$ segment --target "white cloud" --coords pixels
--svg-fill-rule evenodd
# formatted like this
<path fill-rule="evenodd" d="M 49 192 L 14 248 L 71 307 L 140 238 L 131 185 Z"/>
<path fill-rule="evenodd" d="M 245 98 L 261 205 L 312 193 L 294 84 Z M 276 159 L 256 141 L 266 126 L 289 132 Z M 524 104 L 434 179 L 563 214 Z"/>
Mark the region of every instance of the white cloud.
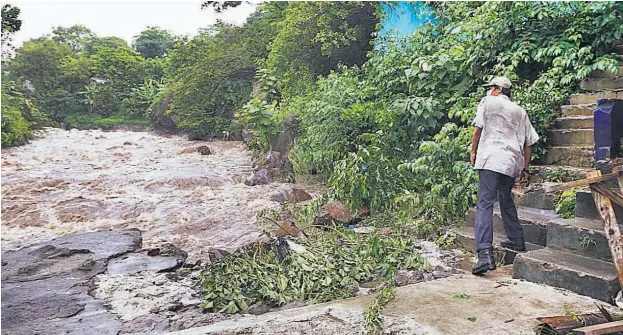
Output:
<path fill-rule="evenodd" d="M 255 5 L 245 4 L 228 10 L 218 15 L 211 9 L 201 10 L 201 0 L 171 1 L 135 0 L 129 1 L 109 0 L 39 1 L 20 0 L 10 2 L 21 9 L 20 18 L 22 22 L 21 30 L 15 34 L 14 45 L 19 46 L 25 41 L 50 33 L 55 26 L 71 26 L 75 24 L 81 24 L 90 29 L 99 36 L 117 36 L 131 43 L 133 37 L 149 26 L 157 26 L 168 30 L 177 35 L 195 35 L 199 28 L 204 28 L 215 23 L 217 18 L 229 23 L 242 24 L 255 9 Z"/>

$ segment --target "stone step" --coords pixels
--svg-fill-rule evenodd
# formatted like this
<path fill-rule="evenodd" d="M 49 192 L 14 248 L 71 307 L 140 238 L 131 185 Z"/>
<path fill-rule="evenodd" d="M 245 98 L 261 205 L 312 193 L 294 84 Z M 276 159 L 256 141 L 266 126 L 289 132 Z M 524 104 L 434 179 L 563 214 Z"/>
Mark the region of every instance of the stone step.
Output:
<path fill-rule="evenodd" d="M 585 178 L 587 173 L 593 169 L 565 166 L 536 165 L 532 165 L 531 168 L 530 185 L 546 182 L 567 182 Z"/>
<path fill-rule="evenodd" d="M 623 77 L 611 77 L 607 78 L 588 78 L 581 81 L 580 86 L 581 89 L 587 91 L 595 91 L 612 90 L 623 89 Z"/>
<path fill-rule="evenodd" d="M 552 146 L 566 146 L 585 145 L 589 145 L 594 144 L 594 133 L 593 129 L 557 129 L 553 130 L 549 130 L 549 144 Z"/>
<path fill-rule="evenodd" d="M 561 111 L 562 115 L 567 116 L 593 116 L 596 108 L 596 103 L 590 104 L 583 104 L 569 105 L 565 105 L 561 106 Z"/>
<path fill-rule="evenodd" d="M 513 269 L 513 278 L 526 280 L 532 282 L 544 284 L 565 289 L 600 300 L 611 302 L 616 295 L 620 288 L 614 264 L 550 248 L 541 249 L 519 254 L 515 259 Z"/>
<path fill-rule="evenodd" d="M 476 254 L 474 227 L 463 227 L 461 228 L 455 228 L 451 230 L 455 234 L 456 242 L 459 244 L 465 249 L 470 251 Z M 502 240 L 502 235 L 494 233 L 493 246 L 494 244 L 494 256 L 497 261 L 501 261 L 505 265 L 513 264 L 515 258 L 519 253 L 515 251 L 501 247 L 500 243 Z M 537 250 L 544 247 L 536 244 L 526 242 L 526 247 L 527 251 Z"/>
<path fill-rule="evenodd" d="M 598 99 L 623 99 L 623 89 L 618 91 L 607 91 L 595 93 L 586 93 L 572 94 L 570 97 L 570 105 L 589 104 L 595 104 Z"/>
<path fill-rule="evenodd" d="M 558 183 L 545 182 L 538 184 L 533 184 L 528 187 L 517 187 L 513 189 L 514 202 L 518 208 L 531 208 L 541 210 L 553 210 L 557 203 L 562 192 L 563 191 L 555 192 L 545 192 L 544 189 L 545 186 Z"/>
<path fill-rule="evenodd" d="M 538 160 L 540 164 L 564 166 L 570 166 L 584 168 L 593 168 L 594 164 L 594 145 L 587 146 L 574 146 L 570 147 L 566 146 L 549 146 L 545 155 Z"/>
<path fill-rule="evenodd" d="M 623 75 L 623 66 L 622 64 L 619 68 L 618 73 L 615 73 L 609 70 L 601 71 L 593 71 L 590 75 L 591 78 L 609 78 L 622 77 Z"/>
<path fill-rule="evenodd" d="M 595 220 L 602 220 L 597 210 L 592 193 L 589 189 L 583 189 L 576 192 L 576 197 L 575 216 L 578 218 L 583 218 Z M 612 203 L 617 220 L 620 225 L 623 225 L 623 208 L 619 205 Z M 610 183 L 606 185 L 612 186 Z"/>
<path fill-rule="evenodd" d="M 593 116 L 569 116 L 567 117 L 562 117 L 555 119 L 555 127 L 558 129 L 593 129 L 594 125 L 594 121 Z"/>
<path fill-rule="evenodd" d="M 518 207 L 517 213 L 524 232 L 526 242 L 536 245 L 546 246 L 547 236 L 547 222 L 560 216 L 550 210 L 544 210 L 533 208 Z M 494 234 L 498 236 L 505 236 L 502 217 L 499 208 L 494 208 L 493 224 Z M 465 227 L 471 228 L 475 227 L 475 209 L 470 209 L 466 216 L 465 223 Z"/>
<path fill-rule="evenodd" d="M 547 229 L 547 247 L 554 249 L 561 250 L 590 258 L 598 259 L 603 261 L 612 262 L 612 257 L 608 242 L 604 231 L 602 221 L 582 218 L 576 218 L 572 219 L 555 219 L 548 222 Z"/>

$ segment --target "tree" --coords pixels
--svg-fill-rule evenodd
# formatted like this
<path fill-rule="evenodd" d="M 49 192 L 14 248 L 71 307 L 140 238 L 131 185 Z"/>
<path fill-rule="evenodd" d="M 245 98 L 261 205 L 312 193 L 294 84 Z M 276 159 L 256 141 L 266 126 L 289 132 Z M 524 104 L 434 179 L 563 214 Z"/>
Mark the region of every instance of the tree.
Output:
<path fill-rule="evenodd" d="M 134 37 L 133 48 L 145 58 L 162 58 L 166 56 L 168 50 L 172 49 L 174 47 L 175 41 L 174 37 L 169 32 L 158 27 L 148 27 L 148 29 L 143 31 L 137 36 Z"/>
<path fill-rule="evenodd" d="M 116 37 L 99 37 L 95 36 L 88 38 L 85 42 L 85 47 L 84 51 L 90 55 L 97 53 L 99 49 L 104 48 L 109 48 L 113 49 L 120 48 L 128 48 L 128 45 L 126 41 L 120 38 Z"/>
<path fill-rule="evenodd" d="M 1 12 L 2 23 L 1 32 L 2 54 L 2 58 L 7 58 L 13 48 L 11 44 L 12 35 L 21 29 L 22 21 L 18 19 L 20 12 L 20 8 L 7 4 L 2 7 Z"/>
<path fill-rule="evenodd" d="M 214 8 L 214 9 L 217 13 L 221 13 L 229 8 L 234 8 L 239 6 L 243 3 L 243 1 L 204 1 L 206 2 L 202 3 L 201 8 L 204 9 L 210 7 Z M 245 3 L 252 3 L 249 1 L 244 1 L 244 4 Z"/>
<path fill-rule="evenodd" d="M 291 96 L 304 92 L 318 76 L 327 75 L 331 70 L 336 70 L 339 64 L 350 66 L 363 64 L 367 59 L 366 55 L 371 49 L 372 34 L 375 30 L 379 19 L 376 14 L 377 3 L 371 2 L 288 2 L 283 14 L 284 19 L 277 23 L 278 34 L 270 45 L 270 53 L 266 62 L 268 70 L 279 79 L 284 96 Z"/>
<path fill-rule="evenodd" d="M 53 30 L 52 35 L 52 40 L 68 45 L 75 53 L 77 53 L 84 50 L 87 42 L 96 35 L 89 29 L 84 26 L 80 25 L 75 25 L 67 28 L 65 27 L 57 27 Z"/>

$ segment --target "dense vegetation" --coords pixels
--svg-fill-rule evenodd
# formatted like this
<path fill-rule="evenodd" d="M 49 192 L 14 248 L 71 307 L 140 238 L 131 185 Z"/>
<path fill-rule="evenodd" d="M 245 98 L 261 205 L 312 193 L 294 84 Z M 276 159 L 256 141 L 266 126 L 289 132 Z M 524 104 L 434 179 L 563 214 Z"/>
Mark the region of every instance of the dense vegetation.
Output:
<path fill-rule="evenodd" d="M 2 106 L 2 147 L 23 144 L 35 128 L 63 123 L 76 127 L 112 127 L 130 122 L 157 122 L 156 106 L 163 106 L 179 128 L 192 138 L 230 137 L 244 127 L 256 132 L 255 147 L 258 151 L 268 151 L 282 123 L 290 115 L 297 116 L 300 135 L 289 157 L 299 174 L 318 173 L 331 188 L 330 197 L 344 200 L 355 209 L 366 203 L 375 212 L 393 212 L 391 222 L 411 225 L 417 233 L 425 235 L 463 215 L 476 196 L 476 176 L 468 162 L 472 118 L 483 93 L 479 86 L 492 76 L 507 75 L 515 84 L 512 98 L 526 109 L 541 138 L 534 152 L 535 158 L 545 152 L 548 127 L 563 101 L 591 71 L 609 69 L 617 72 L 620 59 L 615 46 L 623 34 L 623 2 L 431 2 L 436 24 L 426 24 L 405 38 L 376 37 L 384 14 L 376 2 L 268 2 L 259 6 L 242 27 L 219 23 L 204 30 L 192 38 L 178 38 L 154 26 L 139 34 L 131 46 L 116 37 L 98 37 L 83 26 L 55 29 L 51 35 L 25 42 L 3 65 Z M 209 296 L 214 308 L 238 308 L 250 297 L 272 303 L 308 298 L 319 293 L 326 282 L 306 282 L 307 290 L 290 290 L 278 275 L 263 283 L 254 278 L 267 268 L 281 269 L 269 251 L 257 272 L 234 278 L 227 277 L 230 266 L 257 266 L 247 258 L 231 258 L 225 266 L 207 275 L 204 285 L 225 285 L 223 276 L 238 289 Z M 365 245 L 353 247 L 362 257 L 351 261 L 337 249 L 333 257 L 339 262 L 365 262 L 381 268 Z M 2 39 L 19 29 L 14 7 L 2 11 Z M 350 281 L 368 275 L 372 269 L 361 268 L 341 275 L 340 287 L 346 288 Z M 215 7 L 218 12 L 241 3 L 235 1 L 219 2 L 207 1 L 203 7 Z M 292 260 L 304 273 L 308 262 L 325 260 L 299 258 Z M 285 285 L 278 295 L 266 287 Z M 333 271 L 321 280 L 336 281 Z M 255 282 L 258 287 L 244 288 L 241 283 Z"/>

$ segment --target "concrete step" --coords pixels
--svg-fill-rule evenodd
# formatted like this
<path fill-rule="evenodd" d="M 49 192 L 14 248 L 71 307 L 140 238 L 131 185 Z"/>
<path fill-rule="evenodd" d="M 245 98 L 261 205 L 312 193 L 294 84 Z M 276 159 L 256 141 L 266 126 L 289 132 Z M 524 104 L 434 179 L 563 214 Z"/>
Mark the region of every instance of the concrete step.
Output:
<path fill-rule="evenodd" d="M 494 233 L 493 246 L 494 244 L 494 255 L 496 262 L 500 262 L 505 265 L 513 264 L 518 252 L 501 247 L 500 243 L 504 237 L 500 234 Z M 455 234 L 456 240 L 463 248 L 476 254 L 474 227 L 463 227 L 461 228 L 455 228 L 451 230 Z M 544 247 L 536 244 L 526 242 L 526 247 L 527 251 L 537 250 Z"/>
<path fill-rule="evenodd" d="M 576 192 L 576 197 L 575 216 L 578 218 L 583 218 L 595 220 L 602 220 L 597 210 L 592 193 L 589 189 L 583 189 Z M 619 226 L 620 225 L 623 225 L 623 208 L 619 205 L 612 203 Z M 612 186 L 610 183 L 606 185 Z"/>
<path fill-rule="evenodd" d="M 618 73 L 615 73 L 609 70 L 601 71 L 593 71 L 589 76 L 592 78 L 609 78 L 622 77 L 623 75 L 623 66 L 622 64 L 619 68 Z"/>
<path fill-rule="evenodd" d="M 547 247 L 554 249 L 561 250 L 590 258 L 598 259 L 603 261 L 612 262 L 612 257 L 608 242 L 604 231 L 602 221 L 582 218 L 576 218 L 572 219 L 555 219 L 548 222 L 547 229 Z"/>
<path fill-rule="evenodd" d="M 584 168 L 593 168 L 594 164 L 594 145 L 589 145 L 585 146 L 574 146 L 570 147 L 566 146 L 549 146 L 546 153 L 539 161 L 540 164 L 564 166 L 570 166 Z"/>
<path fill-rule="evenodd" d="M 587 145 L 594 145 L 594 133 L 593 129 L 556 129 L 554 130 L 549 130 L 549 144 L 552 146 L 564 146 Z"/>
<path fill-rule="evenodd" d="M 553 210 L 561 195 L 562 191 L 556 192 L 545 192 L 544 189 L 545 186 L 558 183 L 543 182 L 545 183 L 532 184 L 528 187 L 522 187 L 524 188 L 517 187 L 513 189 L 513 195 L 516 206 L 520 208 L 531 208 L 541 210 Z"/>
<path fill-rule="evenodd" d="M 555 119 L 555 127 L 558 129 L 593 129 L 594 125 L 594 121 L 593 116 L 569 116 L 567 117 L 562 117 Z"/>
<path fill-rule="evenodd" d="M 567 116 L 593 116 L 596 108 L 596 103 L 590 104 L 565 105 L 561 106 L 561 111 L 562 115 Z"/>
<path fill-rule="evenodd" d="M 612 90 L 623 89 L 623 77 L 611 77 L 607 78 L 588 78 L 583 80 L 580 84 L 580 89 L 587 91 L 595 91 Z"/>
<path fill-rule="evenodd" d="M 567 166 L 536 165 L 531 165 L 531 169 L 530 184 L 534 184 L 546 182 L 567 182 L 585 178 L 587 172 L 591 171 L 592 169 Z"/>
<path fill-rule="evenodd" d="M 526 242 L 536 245 L 546 246 L 547 236 L 547 222 L 560 216 L 550 210 L 544 210 L 533 208 L 518 207 L 517 213 L 524 232 Z M 493 222 L 494 234 L 500 236 L 505 236 L 502 217 L 499 208 L 495 207 L 494 210 Z M 471 228 L 475 227 L 475 209 L 470 209 L 466 215 L 465 226 Z"/>
<path fill-rule="evenodd" d="M 519 254 L 515 259 L 513 269 L 513 278 L 526 280 L 532 282 L 544 284 L 565 289 L 600 300 L 611 302 L 616 295 L 620 288 L 614 264 L 550 248 L 541 249 Z"/>
<path fill-rule="evenodd" d="M 598 99 L 623 99 L 623 89 L 618 91 L 607 91 L 595 93 L 584 93 L 574 94 L 570 96 L 570 105 L 589 104 L 595 104 Z"/>

